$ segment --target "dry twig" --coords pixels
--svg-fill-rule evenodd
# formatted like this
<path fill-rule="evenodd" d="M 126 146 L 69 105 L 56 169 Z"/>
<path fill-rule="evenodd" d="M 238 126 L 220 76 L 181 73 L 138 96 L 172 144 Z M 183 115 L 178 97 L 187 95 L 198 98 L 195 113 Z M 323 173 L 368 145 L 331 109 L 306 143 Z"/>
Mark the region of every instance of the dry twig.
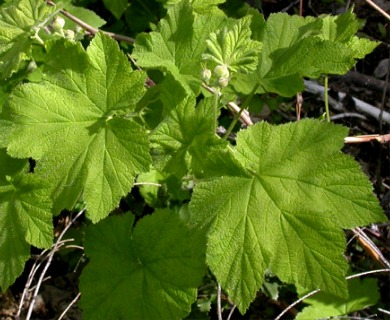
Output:
<path fill-rule="evenodd" d="M 31 318 L 34 307 L 35 302 L 37 298 L 40 288 L 44 280 L 45 276 L 46 273 L 53 259 L 54 255 L 58 250 L 66 241 L 62 241 L 62 239 L 65 234 L 70 227 L 82 214 L 85 210 L 86 209 L 83 209 L 76 215 L 64 229 L 61 233 L 56 242 L 47 256 L 47 260 L 43 270 L 41 274 L 40 275 L 38 282 L 35 288 L 33 297 L 28 310 L 27 315 L 25 319 L 28 320 Z"/>

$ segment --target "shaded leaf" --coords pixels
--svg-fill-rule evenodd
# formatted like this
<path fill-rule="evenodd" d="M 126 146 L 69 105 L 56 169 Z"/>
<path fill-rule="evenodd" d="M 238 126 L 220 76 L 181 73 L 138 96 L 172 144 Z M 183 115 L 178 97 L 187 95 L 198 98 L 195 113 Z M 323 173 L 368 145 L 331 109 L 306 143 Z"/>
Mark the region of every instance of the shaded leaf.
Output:
<path fill-rule="evenodd" d="M 0 287 L 4 291 L 8 288 L 23 271 L 25 263 L 28 259 L 30 255 L 30 244 L 40 248 L 48 248 L 52 245 L 53 233 L 51 208 L 52 204 L 48 196 L 48 190 L 43 181 L 39 180 L 36 176 L 26 173 L 27 160 L 13 159 L 6 154 L 4 149 L 0 149 L 0 262 Z"/>
<path fill-rule="evenodd" d="M 314 296 L 304 300 L 303 302 L 309 304 L 309 306 L 305 307 L 302 311 L 297 314 L 296 320 L 326 318 L 336 316 L 346 315 L 355 311 L 361 310 L 369 306 L 376 304 L 380 298 L 377 281 L 376 279 L 361 279 L 355 278 L 348 281 L 348 285 L 349 299 L 342 299 L 320 292 Z"/>
<path fill-rule="evenodd" d="M 118 318 L 139 319 L 180 319 L 190 312 L 192 303 L 197 299 L 197 288 L 205 272 L 204 259 L 204 241 L 200 234 L 190 232 L 176 214 L 167 210 L 156 212 L 142 219 L 132 231 L 134 218 L 131 214 L 109 218 L 98 224 L 88 229 L 85 246 L 86 253 L 90 258 L 90 263 L 83 272 L 81 279 L 82 305 L 84 312 L 85 319 L 107 319 L 114 315 Z"/>

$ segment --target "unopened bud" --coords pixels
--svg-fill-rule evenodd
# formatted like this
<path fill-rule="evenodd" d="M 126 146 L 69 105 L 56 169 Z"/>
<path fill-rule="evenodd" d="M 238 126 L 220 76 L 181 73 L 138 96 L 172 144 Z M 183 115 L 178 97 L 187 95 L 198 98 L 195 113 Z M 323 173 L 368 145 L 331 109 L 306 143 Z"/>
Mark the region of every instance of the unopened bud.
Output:
<path fill-rule="evenodd" d="M 219 86 L 223 88 L 227 86 L 229 82 L 229 79 L 228 78 L 220 77 L 218 80 L 218 82 Z"/>
<path fill-rule="evenodd" d="M 214 74 L 216 78 L 224 78 L 228 79 L 230 75 L 229 71 L 226 65 L 217 65 L 214 70 Z"/>
<path fill-rule="evenodd" d="M 54 31 L 56 31 L 58 32 L 62 30 L 65 25 L 65 21 L 62 17 L 58 16 L 57 16 L 52 23 L 52 29 L 53 27 Z"/>
<path fill-rule="evenodd" d="M 211 70 L 207 69 L 203 69 L 201 72 L 201 79 L 206 82 L 208 82 L 210 79 L 212 75 Z"/>
<path fill-rule="evenodd" d="M 75 36 L 75 32 L 72 30 L 69 29 L 64 32 L 65 38 L 70 40 L 74 40 Z"/>

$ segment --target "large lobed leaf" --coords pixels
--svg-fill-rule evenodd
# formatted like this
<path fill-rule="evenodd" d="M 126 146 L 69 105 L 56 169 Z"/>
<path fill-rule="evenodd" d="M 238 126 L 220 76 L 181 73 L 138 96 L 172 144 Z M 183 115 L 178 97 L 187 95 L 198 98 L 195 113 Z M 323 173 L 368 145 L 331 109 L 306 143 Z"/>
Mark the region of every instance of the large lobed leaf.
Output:
<path fill-rule="evenodd" d="M 130 191 L 136 174 L 148 170 L 150 163 L 148 139 L 143 128 L 132 119 L 136 103 L 142 97 L 146 75 L 141 72 L 132 70 L 125 56 L 120 51 L 116 42 L 100 32 L 92 41 L 86 53 L 80 45 L 60 42 L 52 47 L 48 57 L 47 80 L 41 83 L 24 85 L 15 90 L 10 98 L 8 116 L 13 123 L 8 152 L 15 157 L 32 157 L 39 160 L 36 169 L 36 174 L 44 178 L 52 184 L 52 195 L 54 202 L 54 212 L 58 213 L 62 209 L 72 207 L 80 197 L 85 201 L 89 217 L 95 222 L 105 217 L 118 205 L 120 198 Z M 65 70 L 58 69 L 58 65 L 62 66 Z"/>
<path fill-rule="evenodd" d="M 28 259 L 30 255 L 30 244 L 40 248 L 49 248 L 52 243 L 53 233 L 51 208 L 52 204 L 48 196 L 48 189 L 43 182 L 33 175 L 25 172 L 28 165 L 28 161 L 19 159 L 13 159 L 7 155 L 4 149 L 0 149 L 0 258 L 0 287 L 4 291 L 8 288 L 23 271 L 25 263 Z"/>
<path fill-rule="evenodd" d="M 296 284 L 309 289 L 320 288 L 331 295 L 347 296 L 347 287 L 344 277 L 348 265 L 342 254 L 346 247 L 342 229 L 386 220 L 372 192 L 371 185 L 354 160 L 340 152 L 346 132 L 345 128 L 312 120 L 305 120 L 281 126 L 272 126 L 266 123 L 259 123 L 238 134 L 236 156 L 247 171 L 239 176 L 228 175 L 196 185 L 190 205 L 192 223 L 200 227 L 208 227 L 210 231 L 207 249 L 207 264 L 242 313 L 246 310 L 263 281 L 264 269 L 269 268 L 283 281 Z"/>
<path fill-rule="evenodd" d="M 168 210 L 161 210 L 143 218 L 133 230 L 134 216 L 130 214 L 109 218 L 88 229 L 86 237 L 85 250 L 90 259 L 90 263 L 83 272 L 80 285 L 82 296 L 81 302 L 85 319 L 107 319 L 111 318 L 122 319 L 177 319 L 185 317 L 191 311 L 191 305 L 197 298 L 197 288 L 205 272 L 204 255 L 204 237 L 200 234 L 189 230 L 175 213 Z"/>

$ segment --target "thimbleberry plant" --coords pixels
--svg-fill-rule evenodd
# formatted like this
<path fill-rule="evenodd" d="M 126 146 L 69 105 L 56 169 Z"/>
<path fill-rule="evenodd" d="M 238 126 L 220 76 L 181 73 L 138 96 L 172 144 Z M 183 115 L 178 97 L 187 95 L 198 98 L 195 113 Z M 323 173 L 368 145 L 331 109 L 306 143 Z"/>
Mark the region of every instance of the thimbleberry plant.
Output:
<path fill-rule="evenodd" d="M 357 37 L 358 21 L 351 11 L 338 16 L 305 17 L 273 14 L 266 19 L 257 11 L 248 7 L 242 19 L 228 17 L 217 5 L 223 1 L 159 1 L 164 15 L 149 31 L 137 33 L 133 44 L 120 46 L 108 33 L 92 31 L 106 23 L 93 12 L 73 5 L 72 1 L 13 0 L 2 2 L 0 13 L 0 287 L 5 291 L 22 272 L 29 257 L 30 247 L 50 248 L 53 242 L 53 218 L 63 211 L 83 207 L 90 225 L 85 231 L 84 248 L 89 261 L 80 277 L 81 305 L 85 319 L 175 319 L 187 317 L 197 297 L 197 289 L 208 271 L 243 315 L 264 282 L 265 273 L 270 273 L 304 291 L 319 289 L 325 294 L 344 299 L 353 294 L 347 282 L 348 263 L 342 255 L 347 246 L 343 230 L 386 220 L 367 178 L 355 160 L 340 151 L 349 129 L 318 119 L 310 119 L 278 125 L 260 122 L 236 131 L 232 125 L 223 137 L 215 133 L 229 101 L 248 108 L 254 96 L 269 93 L 289 98 L 304 89 L 303 77 L 317 78 L 323 74 L 344 74 L 376 47 L 377 43 Z M 131 206 L 125 214 L 110 215 L 133 189 L 137 187 L 151 214 L 135 215 Z M 128 1 L 103 2 L 118 20 L 128 8 Z M 77 24 L 64 13 L 70 13 L 83 21 Z M 244 110 L 232 114 L 237 119 Z"/>

